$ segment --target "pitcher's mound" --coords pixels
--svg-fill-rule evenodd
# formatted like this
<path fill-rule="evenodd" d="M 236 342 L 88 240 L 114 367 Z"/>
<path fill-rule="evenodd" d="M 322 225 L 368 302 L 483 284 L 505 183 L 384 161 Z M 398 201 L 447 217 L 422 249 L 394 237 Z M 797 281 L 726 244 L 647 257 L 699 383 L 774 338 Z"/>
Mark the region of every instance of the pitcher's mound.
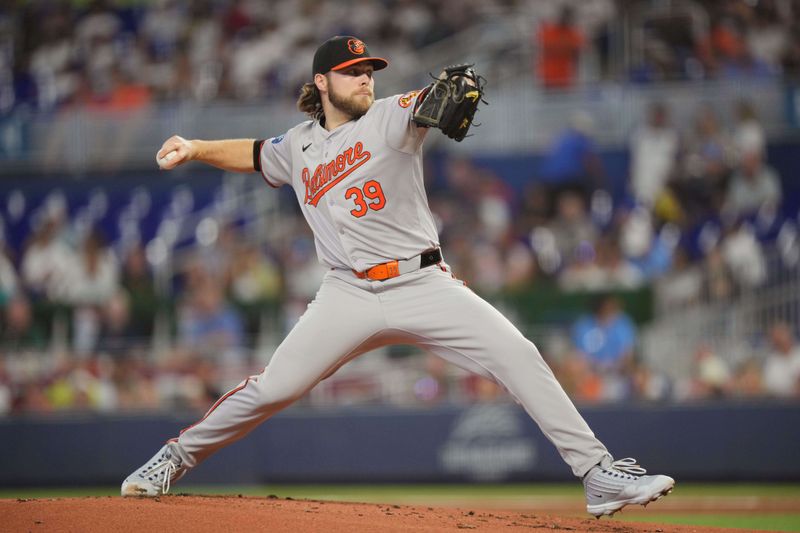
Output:
<path fill-rule="evenodd" d="M 722 529 L 623 522 L 612 519 L 575 518 L 513 512 L 392 505 L 331 502 L 285 499 L 274 497 L 194 496 L 171 495 L 153 499 L 106 497 L 0 500 L 3 531 L 77 531 L 89 533 L 160 531 L 182 531 L 194 533 L 229 531 L 263 531 L 293 533 L 408 532 L 430 532 L 472 530 L 480 532 L 548 531 L 627 533 L 650 532 L 676 533 L 726 531 Z"/>

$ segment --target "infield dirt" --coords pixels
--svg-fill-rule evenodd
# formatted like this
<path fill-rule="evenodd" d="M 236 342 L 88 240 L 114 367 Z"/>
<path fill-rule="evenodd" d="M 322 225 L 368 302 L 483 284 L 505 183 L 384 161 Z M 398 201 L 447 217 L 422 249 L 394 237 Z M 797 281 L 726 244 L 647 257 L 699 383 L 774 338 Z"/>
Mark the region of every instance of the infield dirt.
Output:
<path fill-rule="evenodd" d="M 400 532 L 431 532 L 473 530 L 486 532 L 513 531 L 552 532 L 556 531 L 614 533 L 690 533 L 730 532 L 735 530 L 694 526 L 681 526 L 631 523 L 605 518 L 600 520 L 543 514 L 462 508 L 445 508 L 383 504 L 284 499 L 273 497 L 199 496 L 168 495 L 155 499 L 108 497 L 28 499 L 0 499 L 0 531 L 37 532 L 69 531 L 95 533 L 112 531 L 116 533 L 150 531 L 190 531 L 194 533 L 229 531 L 266 531 L 287 533 Z"/>

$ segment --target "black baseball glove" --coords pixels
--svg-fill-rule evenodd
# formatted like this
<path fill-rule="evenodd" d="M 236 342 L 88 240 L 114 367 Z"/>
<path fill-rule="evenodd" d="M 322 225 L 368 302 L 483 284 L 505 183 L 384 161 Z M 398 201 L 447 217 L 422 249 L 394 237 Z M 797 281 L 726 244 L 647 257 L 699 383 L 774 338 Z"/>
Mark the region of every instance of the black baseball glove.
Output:
<path fill-rule="evenodd" d="M 487 103 L 483 98 L 485 79 L 473 70 L 471 63 L 446 67 L 440 76 L 424 90 L 424 96 L 414 113 L 413 118 L 416 125 L 439 128 L 447 136 L 459 142 L 467 135 L 480 102 Z"/>

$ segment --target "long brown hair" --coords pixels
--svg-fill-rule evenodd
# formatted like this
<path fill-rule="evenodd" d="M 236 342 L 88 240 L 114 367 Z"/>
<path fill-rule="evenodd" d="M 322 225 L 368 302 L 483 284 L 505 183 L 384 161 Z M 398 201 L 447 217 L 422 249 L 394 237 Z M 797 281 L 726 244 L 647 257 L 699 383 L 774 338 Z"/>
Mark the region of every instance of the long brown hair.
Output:
<path fill-rule="evenodd" d="M 321 120 L 324 116 L 321 97 L 319 91 L 314 82 L 304 83 L 301 89 L 301 92 L 297 102 L 297 108 L 315 120 Z"/>

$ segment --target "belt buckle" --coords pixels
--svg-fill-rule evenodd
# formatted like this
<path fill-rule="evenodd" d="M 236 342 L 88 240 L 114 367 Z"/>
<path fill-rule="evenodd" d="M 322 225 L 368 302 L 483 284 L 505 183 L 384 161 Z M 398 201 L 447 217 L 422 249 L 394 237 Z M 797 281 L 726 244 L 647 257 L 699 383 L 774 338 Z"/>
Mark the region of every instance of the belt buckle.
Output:
<path fill-rule="evenodd" d="M 366 277 L 371 280 L 378 281 L 383 281 L 387 279 L 399 276 L 399 264 L 397 260 L 393 260 L 386 263 L 376 265 L 366 271 Z"/>

